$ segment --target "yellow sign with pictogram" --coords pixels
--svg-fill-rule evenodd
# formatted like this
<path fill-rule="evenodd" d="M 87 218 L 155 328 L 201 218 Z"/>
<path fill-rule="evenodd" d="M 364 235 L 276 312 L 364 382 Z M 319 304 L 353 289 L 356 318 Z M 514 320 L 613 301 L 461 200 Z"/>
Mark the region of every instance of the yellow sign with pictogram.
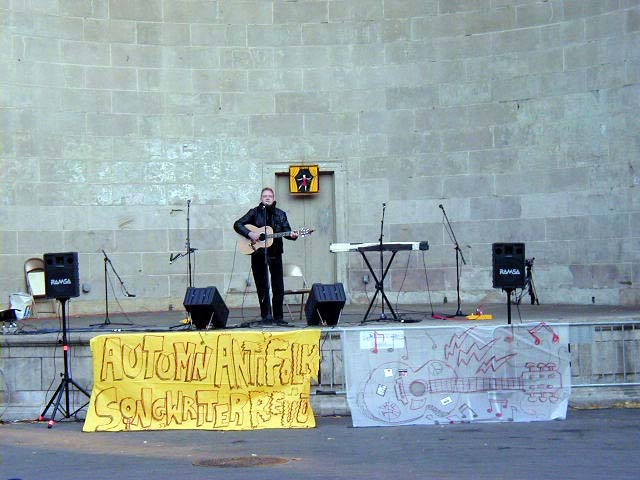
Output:
<path fill-rule="evenodd" d="M 319 192 L 319 169 L 318 165 L 297 165 L 289 167 L 289 173 L 290 193 L 295 194 L 314 194 Z"/>

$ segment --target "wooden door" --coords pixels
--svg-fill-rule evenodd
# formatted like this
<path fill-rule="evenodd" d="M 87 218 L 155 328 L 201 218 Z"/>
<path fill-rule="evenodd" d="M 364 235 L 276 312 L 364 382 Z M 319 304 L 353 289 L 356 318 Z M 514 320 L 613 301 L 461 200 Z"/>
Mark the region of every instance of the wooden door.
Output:
<path fill-rule="evenodd" d="M 314 283 L 336 283 L 336 261 L 335 254 L 329 252 L 329 244 L 335 241 L 335 195 L 334 176 L 331 172 L 321 173 L 320 184 L 320 192 L 312 196 L 297 196 L 289 193 L 289 180 L 288 175 L 276 175 L 276 198 L 278 207 L 286 211 L 290 224 L 292 228 L 308 227 L 316 230 L 309 236 L 301 238 L 294 242 L 284 239 L 285 253 L 283 257 L 283 263 L 293 263 L 301 266 L 309 287 Z"/>

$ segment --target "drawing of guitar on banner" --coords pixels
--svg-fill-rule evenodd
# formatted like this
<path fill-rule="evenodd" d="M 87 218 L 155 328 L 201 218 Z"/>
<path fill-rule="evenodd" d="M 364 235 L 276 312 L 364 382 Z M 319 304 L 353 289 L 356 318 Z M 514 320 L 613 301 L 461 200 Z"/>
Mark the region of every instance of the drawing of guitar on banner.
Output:
<path fill-rule="evenodd" d="M 299 237 L 304 237 L 310 235 L 315 230 L 304 227 L 297 230 L 275 233 L 274 234 L 272 228 L 267 225 L 266 230 L 267 234 L 265 239 L 265 227 L 257 227 L 250 224 L 246 224 L 245 227 L 253 232 L 259 233 L 260 237 L 258 241 L 254 241 L 240 235 L 238 235 L 238 249 L 242 254 L 249 255 L 262 248 L 267 248 L 271 246 L 274 238 L 279 238 L 291 235 L 293 233 L 297 233 Z"/>
<path fill-rule="evenodd" d="M 449 417 L 453 411 L 465 407 L 460 402 L 461 395 L 488 392 L 515 391 L 523 392 L 529 405 L 548 402 L 555 403 L 561 399 L 562 379 L 554 363 L 539 363 L 527 362 L 519 377 L 504 378 L 480 377 L 458 377 L 451 366 L 440 360 L 432 360 L 415 370 L 406 363 L 395 361 L 382 364 L 372 371 L 358 398 L 358 404 L 366 415 L 373 419 L 390 424 L 414 422 L 426 415 L 443 418 Z M 488 400 L 486 411 L 492 413 L 496 407 Z M 476 419 L 477 414 L 473 412 Z"/>

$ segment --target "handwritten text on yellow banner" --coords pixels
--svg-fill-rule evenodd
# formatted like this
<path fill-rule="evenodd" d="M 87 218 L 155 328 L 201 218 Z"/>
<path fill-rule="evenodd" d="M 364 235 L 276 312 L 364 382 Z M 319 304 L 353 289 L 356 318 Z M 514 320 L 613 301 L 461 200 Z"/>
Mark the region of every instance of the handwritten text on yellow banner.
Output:
<path fill-rule="evenodd" d="M 234 333 L 202 332 L 178 332 L 163 334 L 125 334 L 95 337 L 91 342 L 94 368 L 94 385 L 84 431 L 102 431 L 164 429 L 241 429 L 264 428 L 303 428 L 316 426 L 309 400 L 310 381 L 317 378 L 319 362 L 319 330 L 288 332 L 244 332 Z"/>

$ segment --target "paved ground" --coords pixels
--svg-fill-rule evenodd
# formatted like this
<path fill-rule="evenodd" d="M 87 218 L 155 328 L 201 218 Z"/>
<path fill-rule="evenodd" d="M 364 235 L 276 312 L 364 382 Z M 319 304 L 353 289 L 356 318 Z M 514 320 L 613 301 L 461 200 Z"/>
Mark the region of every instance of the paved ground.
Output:
<path fill-rule="evenodd" d="M 222 478 L 226 480 L 255 478 L 260 479 L 414 479 L 637 479 L 640 471 L 640 410 L 632 409 L 569 411 L 567 420 L 547 422 L 364 428 L 351 428 L 350 418 L 318 418 L 318 428 L 306 430 L 269 430 L 234 432 L 199 431 L 160 431 L 121 433 L 81 433 L 81 422 L 59 423 L 49 431 L 44 424 L 21 423 L 0 425 L 0 479 L 46 479 L 57 478 L 80 479 L 199 479 Z M 230 468 L 195 466 L 197 462 L 234 457 L 254 459 L 253 455 L 282 458 L 286 463 L 273 466 Z"/>

